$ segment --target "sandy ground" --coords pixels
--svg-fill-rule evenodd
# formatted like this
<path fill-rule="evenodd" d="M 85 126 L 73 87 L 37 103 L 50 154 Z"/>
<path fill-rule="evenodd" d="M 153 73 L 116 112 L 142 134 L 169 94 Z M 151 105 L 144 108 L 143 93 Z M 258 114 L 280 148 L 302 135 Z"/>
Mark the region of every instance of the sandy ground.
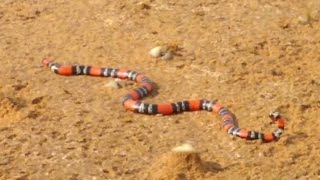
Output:
<path fill-rule="evenodd" d="M 316 179 L 320 177 L 320 120 L 320 2 L 316 0 L 301 1 L 297 0 L 252 1 L 224 0 L 178 0 L 174 1 L 154 0 L 110 1 L 101 0 L 2 0 L 0 4 L 0 164 L 0 179 L 150 179 L 150 167 L 174 147 L 189 141 L 197 148 L 208 170 L 199 178 L 190 174 L 168 177 L 168 179 L 293 179 Z M 269 125 L 268 112 L 278 110 L 288 119 L 285 133 L 278 142 L 265 144 L 232 138 L 221 130 L 221 123 L 218 117 L 207 112 L 193 112 L 170 116 L 156 116 L 140 115 L 125 111 L 119 102 L 119 98 L 135 86 L 135 84 L 119 89 L 113 89 L 105 85 L 111 80 L 84 76 L 66 77 L 55 75 L 41 65 L 43 57 L 51 57 L 63 64 L 81 64 L 132 69 L 147 74 L 159 87 L 158 91 L 145 100 L 149 102 L 171 102 L 190 99 L 206 99 L 217 100 L 229 108 L 237 117 L 241 127 L 262 131 L 271 131 L 274 127 Z M 149 57 L 148 51 L 157 45 L 176 44 L 182 48 L 180 55 L 169 62 Z"/>

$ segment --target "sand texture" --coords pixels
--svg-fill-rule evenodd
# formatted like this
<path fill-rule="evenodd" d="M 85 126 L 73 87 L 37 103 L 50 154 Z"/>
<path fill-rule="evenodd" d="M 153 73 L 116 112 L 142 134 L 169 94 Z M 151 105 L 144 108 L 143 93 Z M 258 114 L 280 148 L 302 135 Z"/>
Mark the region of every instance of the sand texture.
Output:
<path fill-rule="evenodd" d="M 316 179 L 320 177 L 320 0 L 262 0 L 258 1 L 244 0 L 176 0 L 172 1 L 154 0 L 1 0 L 0 9 L 0 179 L 145 179 Z M 220 117 L 208 112 L 190 112 L 169 116 L 154 116 L 137 114 L 125 111 L 120 102 L 120 97 L 138 85 L 124 81 L 121 88 L 114 88 L 108 85 L 113 78 L 78 76 L 68 77 L 56 75 L 41 65 L 41 60 L 47 56 L 62 64 L 80 64 L 129 69 L 144 73 L 157 84 L 157 90 L 144 101 L 155 103 L 197 99 L 217 100 L 231 110 L 237 117 L 240 127 L 265 132 L 271 132 L 275 127 L 269 124 L 268 112 L 279 110 L 287 120 L 284 134 L 278 142 L 264 144 L 259 141 L 248 141 L 231 137 L 222 130 Z M 177 53 L 171 61 L 150 57 L 149 50 L 160 45 L 176 47 Z M 187 164 L 183 164 L 185 155 L 172 158 L 171 149 L 186 142 L 191 142 L 197 150 L 196 154 L 187 155 Z"/>

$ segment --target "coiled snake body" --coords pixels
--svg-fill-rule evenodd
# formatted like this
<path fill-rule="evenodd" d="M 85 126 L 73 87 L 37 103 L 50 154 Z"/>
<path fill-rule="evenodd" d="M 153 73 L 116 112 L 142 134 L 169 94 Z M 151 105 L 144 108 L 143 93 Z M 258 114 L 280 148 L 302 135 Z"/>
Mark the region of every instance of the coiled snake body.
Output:
<path fill-rule="evenodd" d="M 140 84 L 140 87 L 131 91 L 121 98 L 122 103 L 125 108 L 136 113 L 149 114 L 157 114 L 168 115 L 176 113 L 180 113 L 186 111 L 192 111 L 205 110 L 216 113 L 220 116 L 223 122 L 223 129 L 230 134 L 247 140 L 255 140 L 260 139 L 264 142 L 271 142 L 279 139 L 284 130 L 285 122 L 284 118 L 277 112 L 271 112 L 269 115 L 272 121 L 278 123 L 278 128 L 271 133 L 264 133 L 246 130 L 238 127 L 236 120 L 232 113 L 226 108 L 217 102 L 206 100 L 190 100 L 173 103 L 148 104 L 139 100 L 147 96 L 154 88 L 154 83 L 147 77 L 143 74 L 131 70 L 127 70 L 110 68 L 103 68 L 91 66 L 78 65 L 70 66 L 61 65 L 46 58 L 43 60 L 43 64 L 50 68 L 54 73 L 67 76 L 76 75 L 84 75 L 108 77 L 133 80 Z"/>

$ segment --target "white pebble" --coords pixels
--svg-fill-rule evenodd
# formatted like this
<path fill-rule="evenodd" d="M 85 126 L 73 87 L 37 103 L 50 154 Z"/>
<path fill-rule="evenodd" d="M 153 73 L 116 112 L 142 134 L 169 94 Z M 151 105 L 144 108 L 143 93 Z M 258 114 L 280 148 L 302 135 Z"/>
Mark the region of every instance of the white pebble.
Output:
<path fill-rule="evenodd" d="M 149 54 L 153 57 L 155 57 L 155 58 L 164 56 L 165 54 L 168 50 L 168 48 L 166 48 L 168 47 L 158 46 L 150 50 Z"/>
<path fill-rule="evenodd" d="M 298 17 L 298 22 L 301 24 L 305 25 L 309 23 L 309 17 L 304 15 Z"/>
<path fill-rule="evenodd" d="M 190 144 L 188 143 L 186 143 L 182 145 L 174 148 L 171 150 L 174 152 L 196 152 L 195 148 Z"/>
<path fill-rule="evenodd" d="M 119 83 L 120 82 L 116 80 L 112 80 L 110 81 L 104 86 L 109 87 L 116 89 L 122 88 L 121 87 Z"/>

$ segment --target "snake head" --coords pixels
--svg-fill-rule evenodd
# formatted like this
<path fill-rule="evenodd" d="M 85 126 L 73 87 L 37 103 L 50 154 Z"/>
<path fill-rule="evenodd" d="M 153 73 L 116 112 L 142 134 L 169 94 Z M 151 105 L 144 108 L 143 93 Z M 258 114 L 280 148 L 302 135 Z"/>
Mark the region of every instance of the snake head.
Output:
<path fill-rule="evenodd" d="M 42 62 L 45 66 L 49 66 L 49 64 L 53 62 L 53 61 L 48 58 L 44 58 L 42 61 Z"/>
<path fill-rule="evenodd" d="M 280 113 L 275 111 L 276 112 L 271 112 L 269 115 L 270 119 L 271 117 L 272 122 L 274 122 L 281 118 L 281 117 Z"/>

